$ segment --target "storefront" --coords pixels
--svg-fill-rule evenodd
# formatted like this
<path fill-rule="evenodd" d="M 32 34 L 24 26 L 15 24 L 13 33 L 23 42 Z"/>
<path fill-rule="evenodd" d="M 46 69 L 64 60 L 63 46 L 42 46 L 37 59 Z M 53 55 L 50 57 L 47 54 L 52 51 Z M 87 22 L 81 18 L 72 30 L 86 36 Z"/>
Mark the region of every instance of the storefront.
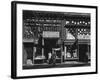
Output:
<path fill-rule="evenodd" d="M 70 20 L 67 20 L 66 23 L 65 28 L 66 26 L 66 40 L 64 42 L 65 58 L 65 60 L 74 60 L 78 61 L 87 62 L 90 60 L 90 34 L 91 36 L 90 31 L 90 19 L 89 15 L 87 16 L 85 15 L 84 17 L 84 14 L 82 19 L 82 15 L 80 16 L 77 17 L 77 16 Z"/>
<path fill-rule="evenodd" d="M 27 65 L 44 64 L 48 63 L 49 53 L 53 53 L 54 50 L 56 54 L 56 59 L 57 63 L 62 63 L 69 60 L 74 61 L 84 61 L 88 54 L 88 58 L 86 59 L 90 59 L 90 15 L 88 14 L 86 14 L 72 13 L 74 14 L 67 13 L 51 12 L 47 12 L 29 11 L 24 11 L 23 18 L 23 65 Z M 77 16 L 78 14 L 78 18 Z M 26 16 L 27 15 L 29 16 Z M 83 52 L 84 51 L 86 52 Z"/>

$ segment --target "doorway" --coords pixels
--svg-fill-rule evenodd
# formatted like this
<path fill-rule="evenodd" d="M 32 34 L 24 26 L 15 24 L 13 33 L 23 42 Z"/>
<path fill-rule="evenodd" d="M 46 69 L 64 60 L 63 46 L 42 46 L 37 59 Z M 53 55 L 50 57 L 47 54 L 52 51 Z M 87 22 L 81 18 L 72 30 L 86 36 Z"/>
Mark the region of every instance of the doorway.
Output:
<path fill-rule="evenodd" d="M 86 44 L 79 44 L 79 61 L 84 62 L 88 62 L 88 58 L 87 54 L 88 50 L 88 45 Z"/>
<path fill-rule="evenodd" d="M 47 61 L 48 57 L 48 53 L 51 52 L 52 52 L 52 48 L 57 48 L 57 43 L 58 39 L 56 38 L 45 38 L 44 41 L 44 57 L 45 55 Z"/>

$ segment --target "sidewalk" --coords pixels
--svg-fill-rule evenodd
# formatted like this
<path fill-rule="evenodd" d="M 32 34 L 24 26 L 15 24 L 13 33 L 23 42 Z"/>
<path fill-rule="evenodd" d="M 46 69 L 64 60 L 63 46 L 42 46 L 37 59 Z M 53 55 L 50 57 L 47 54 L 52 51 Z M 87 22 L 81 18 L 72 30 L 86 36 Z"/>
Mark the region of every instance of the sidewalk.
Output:
<path fill-rule="evenodd" d="M 23 69 L 35 69 L 48 68 L 55 68 L 68 67 L 78 67 L 82 66 L 80 67 L 85 66 L 90 66 L 90 62 L 87 63 L 74 61 L 65 61 L 67 62 L 60 63 L 56 63 L 56 65 L 49 64 L 45 63 L 41 64 L 27 65 L 25 66 L 24 64 Z"/>

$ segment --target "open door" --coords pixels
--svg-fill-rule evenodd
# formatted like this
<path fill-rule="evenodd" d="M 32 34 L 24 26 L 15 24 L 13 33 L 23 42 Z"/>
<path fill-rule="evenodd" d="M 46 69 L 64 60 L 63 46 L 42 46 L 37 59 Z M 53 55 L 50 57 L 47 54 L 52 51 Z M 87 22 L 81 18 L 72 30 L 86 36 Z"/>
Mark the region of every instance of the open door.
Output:
<path fill-rule="evenodd" d="M 48 58 L 48 53 L 51 52 L 52 52 L 52 48 L 56 48 L 57 47 L 57 43 L 56 45 L 58 39 L 52 38 L 48 38 L 44 39 L 44 54 L 47 60 Z"/>
<path fill-rule="evenodd" d="M 87 54 L 88 50 L 88 45 L 86 44 L 79 44 L 79 48 L 78 46 L 79 50 L 79 61 L 84 62 L 88 62 L 88 58 Z"/>

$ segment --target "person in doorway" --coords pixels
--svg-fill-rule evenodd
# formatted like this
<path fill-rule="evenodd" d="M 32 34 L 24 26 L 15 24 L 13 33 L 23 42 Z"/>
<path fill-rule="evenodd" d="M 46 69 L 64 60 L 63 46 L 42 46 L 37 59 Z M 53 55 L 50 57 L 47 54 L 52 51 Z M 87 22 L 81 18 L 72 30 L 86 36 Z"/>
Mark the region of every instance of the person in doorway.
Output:
<path fill-rule="evenodd" d="M 48 63 L 51 64 L 51 60 L 52 54 L 50 51 L 48 54 Z"/>
<path fill-rule="evenodd" d="M 62 53 L 62 62 L 64 62 L 65 58 L 64 60 L 65 56 L 64 58 L 65 54 L 63 50 Z"/>
<path fill-rule="evenodd" d="M 55 65 L 56 63 L 56 53 L 53 49 L 52 58 L 52 62 L 53 60 L 52 64 Z"/>

